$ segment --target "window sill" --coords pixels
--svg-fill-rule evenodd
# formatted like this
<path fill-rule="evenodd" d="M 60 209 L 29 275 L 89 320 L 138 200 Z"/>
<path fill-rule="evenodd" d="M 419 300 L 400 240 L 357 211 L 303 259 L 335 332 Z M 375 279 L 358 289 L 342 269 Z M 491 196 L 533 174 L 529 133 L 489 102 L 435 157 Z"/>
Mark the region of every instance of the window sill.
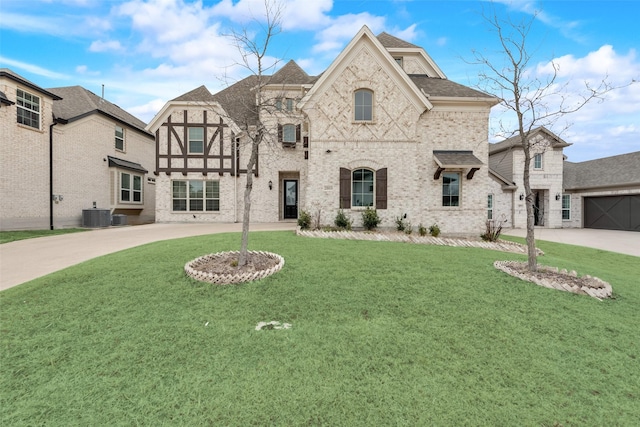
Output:
<path fill-rule="evenodd" d="M 375 120 L 360 120 L 362 121 L 353 120 L 352 123 L 354 125 L 373 125 L 377 124 L 377 121 Z"/>
<path fill-rule="evenodd" d="M 37 132 L 42 133 L 44 133 L 44 131 L 39 128 L 31 127 L 31 126 L 19 123 L 16 123 L 18 127 L 23 129 Z"/>

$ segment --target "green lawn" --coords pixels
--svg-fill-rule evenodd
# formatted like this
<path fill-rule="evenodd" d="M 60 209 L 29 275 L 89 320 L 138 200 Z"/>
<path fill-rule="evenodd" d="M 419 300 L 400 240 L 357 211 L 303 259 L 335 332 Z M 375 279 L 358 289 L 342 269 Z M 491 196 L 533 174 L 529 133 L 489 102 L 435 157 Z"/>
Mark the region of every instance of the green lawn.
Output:
<path fill-rule="evenodd" d="M 39 237 L 44 237 L 48 236 L 72 233 L 86 231 L 89 229 L 69 228 L 66 229 L 46 230 L 31 230 L 9 231 L 0 231 L 0 244 L 7 243 L 14 241 L 27 239 Z"/>
<path fill-rule="evenodd" d="M 405 425 L 576 426 L 637 426 L 640 422 L 640 263 L 637 257 L 544 242 L 539 245 L 546 253 L 539 262 L 601 277 L 612 284 L 615 298 L 607 302 L 524 283 L 491 267 L 496 259 L 525 259 L 517 255 L 485 250 L 380 242 L 340 241 L 297 237 L 291 232 L 252 233 L 250 248 L 277 252 L 287 259 L 282 271 L 260 282 L 220 288 L 190 280 L 182 271 L 183 264 L 200 255 L 239 247 L 239 234 L 224 234 L 159 242 L 102 257 L 0 293 L 0 321 L 2 352 L 0 375 L 0 425 L 184 425 L 291 426 L 304 425 L 357 426 Z M 275 320 L 293 324 L 292 329 L 255 331 L 257 322 Z"/>

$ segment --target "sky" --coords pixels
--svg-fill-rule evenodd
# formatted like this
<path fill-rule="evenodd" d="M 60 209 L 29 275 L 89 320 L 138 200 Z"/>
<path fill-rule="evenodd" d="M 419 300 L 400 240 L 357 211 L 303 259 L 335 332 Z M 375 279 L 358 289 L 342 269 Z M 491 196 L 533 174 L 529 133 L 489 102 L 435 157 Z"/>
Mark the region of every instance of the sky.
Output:
<path fill-rule="evenodd" d="M 637 30 L 640 1 L 556 0 L 433 1 L 427 0 L 281 0 L 283 5 L 282 26 L 269 45 L 267 62 L 273 65 L 268 75 L 292 58 L 310 75 L 317 75 L 325 70 L 364 24 L 377 35 L 383 31 L 424 48 L 450 80 L 472 87 L 481 87 L 480 74 L 487 69 L 475 63 L 474 51 L 501 67 L 504 57 L 499 52 L 499 40 L 482 14 L 517 23 L 534 19 L 527 40 L 527 50 L 532 57 L 525 77 L 547 81 L 552 63 L 560 67 L 554 87 L 571 102 L 587 93 L 585 83 L 594 86 L 605 79 L 615 89 L 577 111 L 550 125 L 550 129 L 572 145 L 564 150 L 570 161 L 578 162 L 640 150 L 640 83 L 631 83 L 640 80 L 640 35 Z M 246 28 L 251 34 L 260 34 L 255 25 L 264 13 L 264 0 L 0 0 L 0 68 L 8 68 L 43 88 L 80 85 L 99 95 L 118 105 L 148 123 L 167 101 L 204 84 L 213 93 L 248 75 L 247 69 L 240 66 L 240 54 L 227 35 Z M 489 139 L 493 143 L 504 137 L 503 129 L 515 127 L 514 120 L 497 105 L 491 112 Z M 558 97 L 550 97 L 547 102 L 552 109 L 557 106 Z"/>

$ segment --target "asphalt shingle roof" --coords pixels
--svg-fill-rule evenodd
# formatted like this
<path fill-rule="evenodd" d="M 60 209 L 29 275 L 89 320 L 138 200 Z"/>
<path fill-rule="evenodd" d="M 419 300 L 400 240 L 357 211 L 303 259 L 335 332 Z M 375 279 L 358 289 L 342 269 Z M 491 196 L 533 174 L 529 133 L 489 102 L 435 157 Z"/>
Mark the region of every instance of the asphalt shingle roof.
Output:
<path fill-rule="evenodd" d="M 485 98 L 488 100 L 494 98 L 493 96 L 457 83 L 447 79 L 436 78 L 425 75 L 420 75 L 410 74 L 409 77 L 419 89 L 422 89 L 427 95 L 435 97 L 464 97 Z"/>
<path fill-rule="evenodd" d="M 515 147 L 521 149 L 520 136 L 516 134 L 513 136 L 502 141 L 498 143 L 494 143 L 490 144 L 489 149 L 489 154 L 494 154 Z M 533 138 L 539 133 L 544 133 L 548 136 L 553 139 L 552 144 L 554 148 L 562 148 L 570 146 L 571 144 L 566 142 L 553 133 L 542 126 L 531 130 L 529 137 Z"/>
<path fill-rule="evenodd" d="M 634 185 L 640 185 L 640 151 L 631 153 L 576 163 L 565 161 L 564 164 L 563 187 L 567 190 L 606 187 L 612 187 Z"/>
<path fill-rule="evenodd" d="M 388 49 L 399 48 L 420 48 L 420 47 L 405 41 L 389 34 L 385 32 L 381 32 L 377 37 L 377 38 L 384 47 Z"/>
<path fill-rule="evenodd" d="M 79 119 L 95 113 L 99 113 L 107 115 L 144 133 L 150 135 L 145 129 L 146 124 L 131 114 L 114 104 L 96 95 L 92 92 L 80 86 L 71 86 L 67 87 L 51 88 L 46 90 L 62 98 L 53 103 L 53 110 L 55 117 L 71 121 Z"/>

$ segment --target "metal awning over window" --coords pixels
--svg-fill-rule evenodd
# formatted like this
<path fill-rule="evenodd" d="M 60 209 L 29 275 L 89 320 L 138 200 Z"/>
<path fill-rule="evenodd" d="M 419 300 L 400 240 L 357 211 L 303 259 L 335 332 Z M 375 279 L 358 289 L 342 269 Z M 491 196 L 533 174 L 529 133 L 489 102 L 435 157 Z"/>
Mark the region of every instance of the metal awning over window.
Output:
<path fill-rule="evenodd" d="M 434 175 L 434 179 L 438 180 L 442 172 L 446 169 L 470 169 L 466 175 L 467 179 L 472 179 L 474 174 L 480 167 L 484 165 L 482 161 L 475 156 L 472 151 L 442 150 L 433 150 L 434 160 L 439 167 Z"/>
<path fill-rule="evenodd" d="M 116 167 L 130 170 L 146 174 L 148 171 L 140 164 L 124 160 L 110 156 L 107 156 L 108 160 L 108 167 Z"/>

